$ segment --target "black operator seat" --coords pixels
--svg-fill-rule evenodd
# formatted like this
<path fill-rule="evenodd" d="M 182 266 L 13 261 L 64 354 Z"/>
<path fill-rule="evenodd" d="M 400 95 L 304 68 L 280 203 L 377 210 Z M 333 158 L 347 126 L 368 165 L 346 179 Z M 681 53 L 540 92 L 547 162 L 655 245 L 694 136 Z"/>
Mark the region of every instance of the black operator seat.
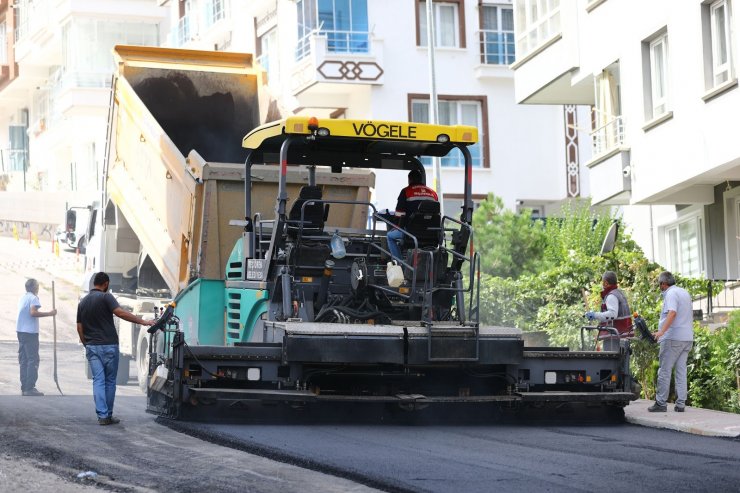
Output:
<path fill-rule="evenodd" d="M 417 238 L 419 248 L 437 248 L 441 243 L 442 236 L 440 206 L 439 202 L 429 200 L 419 202 L 418 208 L 407 217 L 402 226 L 407 232 Z M 413 248 L 414 244 L 412 238 L 408 236 L 404 236 L 404 248 Z"/>
<path fill-rule="evenodd" d="M 289 213 L 287 228 L 288 228 L 288 234 L 294 237 L 297 236 L 301 228 L 301 212 L 303 208 L 302 235 L 319 235 L 323 233 L 325 221 L 328 215 L 328 204 L 318 203 L 310 203 L 303 207 L 304 203 L 310 200 L 322 200 L 322 191 L 320 187 L 306 185 L 301 188 L 298 197 L 294 202 Z"/>

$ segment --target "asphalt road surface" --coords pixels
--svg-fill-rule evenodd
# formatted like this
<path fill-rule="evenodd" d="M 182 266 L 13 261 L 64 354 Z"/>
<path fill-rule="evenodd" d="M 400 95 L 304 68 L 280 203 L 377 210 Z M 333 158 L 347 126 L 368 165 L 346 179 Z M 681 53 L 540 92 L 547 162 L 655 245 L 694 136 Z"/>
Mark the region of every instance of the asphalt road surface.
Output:
<path fill-rule="evenodd" d="M 740 483 L 740 440 L 705 437 L 620 423 L 600 425 L 582 423 L 583 415 L 538 418 L 523 420 L 506 418 L 491 424 L 445 424 L 445 418 L 432 418 L 415 425 L 405 420 L 399 423 L 360 422 L 276 424 L 231 424 L 176 423 L 176 428 L 248 451 L 326 471 L 337 471 L 346 477 L 390 491 L 460 492 L 605 491 L 689 491 L 738 492 Z"/>
<path fill-rule="evenodd" d="M 312 491 L 368 491 L 372 488 L 388 491 L 478 492 L 501 491 L 738 491 L 740 480 L 740 440 L 710 438 L 619 423 L 585 424 L 579 414 L 538 417 L 534 420 L 523 420 L 491 413 L 471 424 L 459 419 L 460 413 L 441 417 L 425 410 L 420 414 L 359 412 L 349 409 L 318 415 L 295 409 L 283 416 L 270 408 L 255 415 L 248 409 L 251 421 L 234 424 L 169 422 L 144 413 L 145 401 L 133 379 L 119 389 L 114 413 L 122 419 L 121 425 L 100 427 L 95 419 L 90 382 L 84 377 L 82 349 L 77 343 L 72 323 L 77 289 L 69 283 L 57 282 L 59 382 L 65 396 L 59 396 L 52 379 L 51 320 L 43 318 L 39 389 L 47 393 L 46 397 L 20 397 L 13 315 L 25 276 L 33 275 L 41 281 L 42 309 L 49 309 L 49 282 L 42 263 L 34 262 L 32 253 L 17 261 L 5 250 L 0 261 L 0 424 L 0 491 L 76 491 L 80 488 L 122 491 L 176 491 L 180 492 L 255 491 L 263 492 Z M 97 473 L 96 479 L 76 480 L 76 474 L 90 470 Z"/>

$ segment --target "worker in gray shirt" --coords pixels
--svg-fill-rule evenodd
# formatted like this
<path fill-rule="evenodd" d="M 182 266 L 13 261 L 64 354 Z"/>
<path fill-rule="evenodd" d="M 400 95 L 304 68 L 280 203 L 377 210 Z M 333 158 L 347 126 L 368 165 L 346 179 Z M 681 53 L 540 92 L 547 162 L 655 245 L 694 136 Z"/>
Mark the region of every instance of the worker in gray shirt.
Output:
<path fill-rule="evenodd" d="M 659 275 L 658 282 L 662 292 L 663 302 L 661 311 L 658 331 L 654 336 L 659 343 L 659 366 L 655 404 L 647 409 L 651 412 L 667 412 L 667 400 L 670 387 L 671 374 L 675 367 L 675 385 L 677 396 L 674 411 L 679 412 L 684 412 L 687 395 L 687 361 L 688 355 L 693 345 L 693 313 L 691 297 L 687 291 L 675 285 L 675 278 L 670 272 L 664 271 Z"/>

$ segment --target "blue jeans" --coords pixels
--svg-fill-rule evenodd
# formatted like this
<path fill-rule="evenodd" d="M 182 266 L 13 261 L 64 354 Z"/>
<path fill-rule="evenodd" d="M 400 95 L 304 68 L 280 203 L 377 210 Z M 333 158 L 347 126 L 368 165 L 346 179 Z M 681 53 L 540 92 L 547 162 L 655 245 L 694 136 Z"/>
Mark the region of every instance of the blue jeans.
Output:
<path fill-rule="evenodd" d="M 17 332 L 17 336 L 19 343 L 18 357 L 20 369 L 20 374 L 21 388 L 22 392 L 28 391 L 34 388 L 38 377 L 39 357 L 39 333 L 33 333 Z"/>
<path fill-rule="evenodd" d="M 391 254 L 394 258 L 398 260 L 402 260 L 402 255 L 400 247 L 398 242 L 403 241 L 404 235 L 402 231 L 398 229 L 393 229 L 387 232 L 387 238 L 388 248 Z"/>
<path fill-rule="evenodd" d="M 96 411 L 98 418 L 106 418 L 112 415 L 115 397 L 117 376 L 119 359 L 119 346 L 117 345 L 86 345 L 86 357 L 89 363 L 93 381 L 93 394 Z"/>

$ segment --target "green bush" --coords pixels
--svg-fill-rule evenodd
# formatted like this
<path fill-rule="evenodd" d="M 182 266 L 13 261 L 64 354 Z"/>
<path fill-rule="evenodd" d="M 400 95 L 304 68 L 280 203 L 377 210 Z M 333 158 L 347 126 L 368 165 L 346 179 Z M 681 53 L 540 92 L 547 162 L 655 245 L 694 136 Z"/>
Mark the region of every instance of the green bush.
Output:
<path fill-rule="evenodd" d="M 740 311 L 732 312 L 727 326 L 716 330 L 712 333 L 705 327 L 696 328 L 694 332 L 694 346 L 689 358 L 689 403 L 694 406 L 731 412 L 740 412 L 736 374 L 737 366 L 738 348 L 740 344 Z"/>
<path fill-rule="evenodd" d="M 482 252 L 481 301 L 481 322 L 485 324 L 517 327 L 525 331 L 546 331 L 553 345 L 581 348 L 580 329 L 587 321 L 583 318 L 584 311 L 600 309 L 601 274 L 606 270 L 617 271 L 620 287 L 629 299 L 631 310 L 643 316 L 652 331 L 656 331 L 662 302 L 657 278 L 663 267 L 648 260 L 626 231 L 620 232 L 614 252 L 600 256 L 601 243 L 608 229 L 617 218 L 606 212 L 593 212 L 585 202 L 577 202 L 564 208 L 561 218 L 548 220 L 543 227 L 528 217 L 528 212 L 517 214 L 504 210 L 500 199 L 490 196 L 474 214 L 477 249 Z M 707 329 L 697 328 L 695 347 L 689 358 L 689 400 L 692 405 L 739 412 L 736 372 L 740 365 L 740 313 L 732 317 L 727 328 L 711 334 Z M 644 341 L 634 341 L 632 346 L 631 369 L 634 377 L 642 386 L 644 398 L 654 398 L 658 363 L 658 346 Z M 707 293 L 707 280 L 676 276 L 677 284 L 694 296 Z M 714 285 L 718 292 L 722 285 Z"/>

